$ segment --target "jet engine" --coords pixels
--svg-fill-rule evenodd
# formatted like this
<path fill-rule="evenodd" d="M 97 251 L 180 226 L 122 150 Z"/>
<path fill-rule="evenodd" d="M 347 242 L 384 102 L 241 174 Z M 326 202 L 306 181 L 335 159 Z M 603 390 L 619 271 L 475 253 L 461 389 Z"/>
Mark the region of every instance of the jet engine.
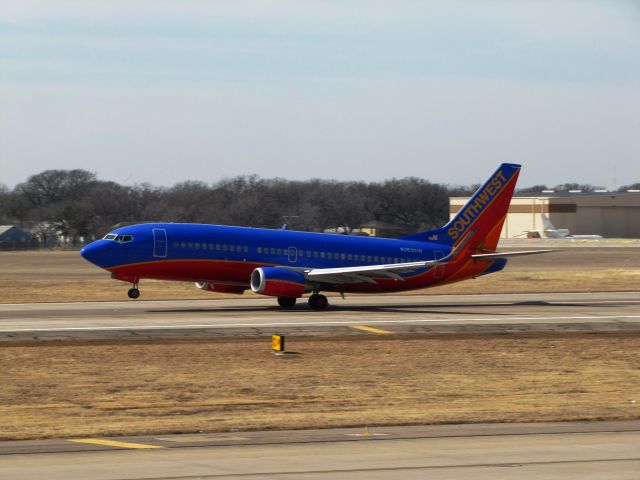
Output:
<path fill-rule="evenodd" d="M 208 291 L 223 293 L 242 294 L 246 290 L 245 286 L 232 285 L 216 283 L 217 284 L 213 284 L 202 282 L 196 282 L 197 288 Z"/>
<path fill-rule="evenodd" d="M 251 289 L 255 292 L 263 295 L 283 297 L 292 297 L 296 298 L 301 296 L 306 292 L 311 291 L 311 287 L 306 282 L 304 275 L 297 271 L 279 267 L 262 267 L 256 269 L 252 272 L 250 281 Z"/>

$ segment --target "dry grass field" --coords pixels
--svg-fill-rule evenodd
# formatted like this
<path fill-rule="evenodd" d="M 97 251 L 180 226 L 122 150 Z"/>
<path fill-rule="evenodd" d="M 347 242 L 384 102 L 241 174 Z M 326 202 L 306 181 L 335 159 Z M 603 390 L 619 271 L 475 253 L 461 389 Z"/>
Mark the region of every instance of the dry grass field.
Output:
<path fill-rule="evenodd" d="M 511 259 L 504 271 L 475 280 L 406 293 L 433 294 L 557 292 L 608 291 L 640 291 L 640 247 L 582 248 L 576 247 L 549 254 Z M 38 251 L 32 252 L 0 252 L 0 303 L 56 302 L 65 301 L 115 301 L 126 300 L 126 290 L 130 287 L 125 282 L 109 279 L 109 274 L 83 260 L 77 251 Z M 191 283 L 166 282 L 145 280 L 140 285 L 142 293 L 141 300 L 180 299 L 209 299 L 229 296 L 199 290 Z"/>
<path fill-rule="evenodd" d="M 3 346 L 0 352 L 2 379 L 0 386 L 0 439 L 9 439 L 207 431 L 212 432 L 253 429 L 290 429 L 318 427 L 473 422 L 543 421 L 639 418 L 640 406 L 640 334 L 568 334 L 558 335 L 366 337 L 330 338 L 294 338 L 288 347 L 301 354 L 281 357 L 271 355 L 269 340 L 209 340 L 205 341 L 83 344 L 73 343 Z"/>
<path fill-rule="evenodd" d="M 287 347 L 301 354 L 281 357 L 271 355 L 269 339 L 216 339 L 106 343 L 55 342 L 3 345 L 0 349 L 0 439 L 10 439 L 260 429 L 291 429 L 320 427 L 475 422 L 510 422 L 640 418 L 640 332 L 612 334 L 566 334 L 362 336 L 293 339 Z M 421 294 L 466 293 L 633 291 L 640 290 L 640 248 L 573 248 L 547 255 L 513 259 L 505 271 L 479 279 L 417 292 Z M 125 300 L 127 284 L 108 278 L 108 274 L 84 261 L 77 252 L 0 252 L 0 303 Z M 197 290 L 192 284 L 142 281 L 143 299 L 207 299 L 221 296 Z"/>

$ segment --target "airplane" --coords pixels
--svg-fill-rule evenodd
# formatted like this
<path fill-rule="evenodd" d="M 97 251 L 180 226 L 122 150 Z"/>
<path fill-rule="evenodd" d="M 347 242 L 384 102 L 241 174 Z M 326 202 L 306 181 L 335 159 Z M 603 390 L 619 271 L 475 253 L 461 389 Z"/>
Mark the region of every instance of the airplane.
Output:
<path fill-rule="evenodd" d="M 517 164 L 503 163 L 475 193 L 460 211 L 443 227 L 394 239 L 230 226 L 174 223 L 148 223 L 119 228 L 83 248 L 80 253 L 86 260 L 110 272 L 113 278 L 132 283 L 127 295 L 134 300 L 140 296 L 138 286 L 141 279 L 154 279 L 195 282 L 198 288 L 209 291 L 240 294 L 249 289 L 258 294 L 275 297 L 282 308 L 293 307 L 299 298 L 310 293 L 308 304 L 312 310 L 322 310 L 328 307 L 327 297 L 320 292 L 355 293 L 397 292 L 451 283 L 501 271 L 511 256 L 545 253 L 553 250 L 498 252 L 496 248 L 521 167 Z"/>
<path fill-rule="evenodd" d="M 544 228 L 543 232 L 547 238 L 566 239 L 594 240 L 602 239 L 603 237 L 601 235 L 593 234 L 571 235 L 569 229 L 556 229 L 552 223 L 548 216 L 543 213 L 541 216 Z"/>

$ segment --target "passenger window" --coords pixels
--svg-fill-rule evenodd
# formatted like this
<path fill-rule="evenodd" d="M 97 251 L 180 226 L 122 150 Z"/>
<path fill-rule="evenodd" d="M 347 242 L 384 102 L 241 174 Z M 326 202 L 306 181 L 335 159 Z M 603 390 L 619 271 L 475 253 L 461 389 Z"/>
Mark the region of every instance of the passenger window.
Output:
<path fill-rule="evenodd" d="M 320 257 L 324 259 L 326 257 L 326 253 L 323 251 L 320 252 Z"/>
<path fill-rule="evenodd" d="M 271 255 L 275 255 L 276 251 L 276 249 L 274 248 L 270 248 L 270 253 Z"/>
<path fill-rule="evenodd" d="M 348 254 L 347 258 L 348 260 L 352 260 L 353 258 L 352 254 Z"/>
<path fill-rule="evenodd" d="M 199 250 L 200 248 L 200 244 L 201 243 L 197 242 L 195 244 L 195 249 Z"/>
<path fill-rule="evenodd" d="M 299 254 L 298 252 L 299 257 L 304 257 L 304 252 L 303 250 L 299 250 Z"/>
<path fill-rule="evenodd" d="M 228 249 L 228 248 L 227 244 L 222 244 L 222 249 L 225 253 Z"/>
<path fill-rule="evenodd" d="M 184 248 L 182 249 L 186 248 L 186 242 L 181 242 L 180 244 L 181 248 Z"/>
<path fill-rule="evenodd" d="M 278 248 L 277 251 L 277 255 L 282 255 L 282 249 Z"/>
<path fill-rule="evenodd" d="M 248 246 L 244 246 L 243 248 L 243 252 L 246 253 L 248 253 L 249 249 L 248 250 Z"/>
<path fill-rule="evenodd" d="M 346 258 L 346 254 L 342 253 L 340 255 L 340 259 L 343 260 L 347 259 Z"/>
<path fill-rule="evenodd" d="M 231 252 L 235 252 L 235 245 L 230 245 L 229 249 L 230 249 Z"/>
<path fill-rule="evenodd" d="M 313 257 L 316 258 L 318 258 L 318 251 L 314 251 L 313 253 Z"/>
<path fill-rule="evenodd" d="M 261 247 L 257 247 L 257 253 L 262 253 L 262 249 Z"/>
<path fill-rule="evenodd" d="M 189 242 L 188 244 L 188 248 L 191 249 L 193 249 L 193 242 Z"/>

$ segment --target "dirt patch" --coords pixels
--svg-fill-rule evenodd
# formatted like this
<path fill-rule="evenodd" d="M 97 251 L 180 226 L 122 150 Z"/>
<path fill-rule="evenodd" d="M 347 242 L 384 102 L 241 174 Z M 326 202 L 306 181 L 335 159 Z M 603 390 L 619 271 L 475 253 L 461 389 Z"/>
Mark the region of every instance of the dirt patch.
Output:
<path fill-rule="evenodd" d="M 260 429 L 290 429 L 347 426 L 436 423 L 632 419 L 640 417 L 640 334 L 613 334 L 417 336 L 338 338 L 294 338 L 287 347 L 301 354 L 280 358 L 269 353 L 270 340 L 212 340 L 173 342 L 168 341 L 116 344 L 68 343 L 1 347 L 0 358 L 3 380 L 0 386 L 0 439 L 6 439 L 185 432 Z"/>

